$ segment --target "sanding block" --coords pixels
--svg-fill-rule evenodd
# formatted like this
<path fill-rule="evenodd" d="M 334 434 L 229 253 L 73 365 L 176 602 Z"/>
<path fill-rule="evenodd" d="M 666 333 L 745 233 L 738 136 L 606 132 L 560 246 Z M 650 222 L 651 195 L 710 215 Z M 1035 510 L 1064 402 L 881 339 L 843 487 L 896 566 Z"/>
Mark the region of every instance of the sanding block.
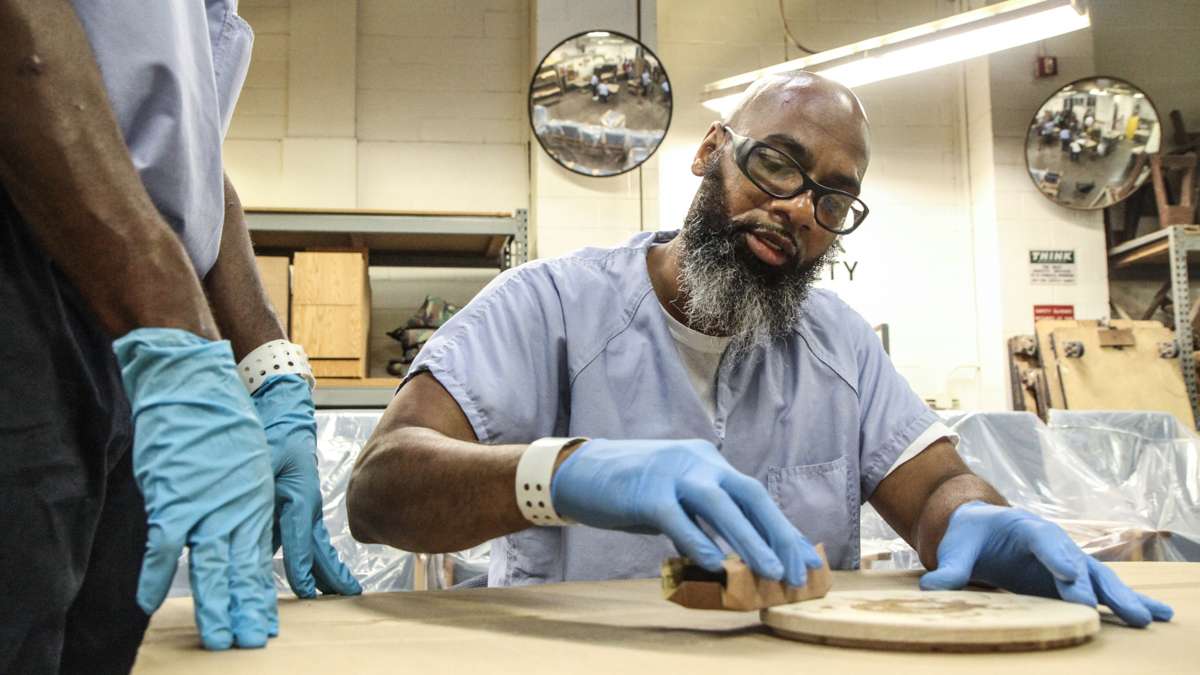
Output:
<path fill-rule="evenodd" d="M 760 578 L 736 555 L 729 556 L 723 563 L 721 572 L 709 572 L 683 557 L 667 559 L 662 566 L 662 584 L 664 596 L 667 600 L 688 608 L 739 611 L 758 610 L 779 605 L 824 597 L 832 586 L 832 577 L 822 544 L 817 544 L 815 548 L 822 561 L 822 568 L 807 570 L 806 585 L 801 587 L 788 586 L 785 582 Z"/>

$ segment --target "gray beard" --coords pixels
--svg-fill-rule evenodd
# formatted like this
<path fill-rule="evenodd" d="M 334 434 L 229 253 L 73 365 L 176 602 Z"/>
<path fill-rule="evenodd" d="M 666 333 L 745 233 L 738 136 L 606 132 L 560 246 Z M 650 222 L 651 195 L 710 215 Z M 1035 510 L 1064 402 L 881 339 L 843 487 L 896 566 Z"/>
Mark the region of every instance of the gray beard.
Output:
<path fill-rule="evenodd" d="M 746 248 L 742 229 L 752 224 L 731 222 L 724 201 L 723 182 L 718 171 L 711 171 L 703 180 L 680 234 L 682 249 L 680 291 L 686 299 L 682 309 L 691 327 L 706 334 L 732 337 L 726 355 L 739 359 L 750 354 L 755 348 L 790 334 L 803 313 L 803 306 L 812 285 L 830 255 L 829 251 L 808 263 L 790 263 L 781 270 L 765 265 Z"/>

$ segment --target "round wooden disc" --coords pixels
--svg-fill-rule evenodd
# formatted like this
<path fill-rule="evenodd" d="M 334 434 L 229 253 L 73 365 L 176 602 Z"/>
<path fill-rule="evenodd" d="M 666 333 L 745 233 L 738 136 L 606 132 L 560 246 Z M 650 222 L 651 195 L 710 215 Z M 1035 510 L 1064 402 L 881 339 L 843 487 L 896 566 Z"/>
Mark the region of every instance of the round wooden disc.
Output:
<path fill-rule="evenodd" d="M 909 651 L 1028 651 L 1068 646 L 1083 643 L 1099 631 L 1099 614 L 1094 608 L 1057 600 L 998 592 L 952 591 L 885 590 L 831 592 L 823 598 L 765 609 L 761 613 L 762 621 L 779 635 L 798 640 L 833 645 Z"/>

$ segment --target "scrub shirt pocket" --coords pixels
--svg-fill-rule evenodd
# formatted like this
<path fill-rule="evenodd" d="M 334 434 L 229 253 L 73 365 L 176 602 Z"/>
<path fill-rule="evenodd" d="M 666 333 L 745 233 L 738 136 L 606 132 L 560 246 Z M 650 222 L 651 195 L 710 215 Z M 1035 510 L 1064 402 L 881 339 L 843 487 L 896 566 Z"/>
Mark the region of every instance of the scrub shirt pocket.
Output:
<path fill-rule="evenodd" d="M 849 488 L 847 460 L 844 456 L 832 461 L 815 464 L 767 468 L 767 487 L 770 494 L 790 521 L 814 544 L 824 543 L 830 566 L 834 568 L 847 569 L 857 568 L 859 528 L 857 506 Z"/>

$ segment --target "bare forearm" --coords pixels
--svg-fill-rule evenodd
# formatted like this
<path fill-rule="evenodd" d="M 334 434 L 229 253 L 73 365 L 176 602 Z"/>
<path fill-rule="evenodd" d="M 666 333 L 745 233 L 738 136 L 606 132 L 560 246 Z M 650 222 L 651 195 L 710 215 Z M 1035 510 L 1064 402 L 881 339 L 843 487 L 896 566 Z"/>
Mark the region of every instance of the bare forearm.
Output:
<path fill-rule="evenodd" d="M 977 475 L 967 472 L 950 477 L 939 484 L 929 496 L 924 505 L 908 539 L 910 544 L 917 550 L 923 565 L 928 569 L 935 569 L 938 565 L 937 550 L 948 527 L 951 516 L 958 507 L 967 502 L 976 500 L 999 505 L 1008 505 L 1007 501 L 989 484 Z"/>
<path fill-rule="evenodd" d="M 226 175 L 225 182 L 225 216 L 218 259 L 203 282 L 222 336 L 230 340 L 236 359 L 240 360 L 257 347 L 269 341 L 287 338 L 282 324 L 272 308 L 255 264 L 253 248 L 241 203 L 234 187 Z"/>
<path fill-rule="evenodd" d="M 353 472 L 347 497 L 347 508 L 352 535 L 365 543 L 382 543 L 413 552 L 439 552 L 458 551 L 529 526 L 517 506 L 514 494 L 515 471 L 525 445 L 489 446 L 451 438 L 429 428 L 407 427 L 375 435 L 363 452 Z"/>
<path fill-rule="evenodd" d="M 6 44 L 0 53 L 0 180 L 45 251 L 75 284 L 110 336 L 120 336 L 135 328 L 148 326 L 180 328 L 211 339 L 218 334 L 194 271 L 179 240 L 158 213 L 135 170 L 110 107 L 89 44 L 69 2 L 62 0 L 5 0 L 0 3 L 0 32 Z"/>

